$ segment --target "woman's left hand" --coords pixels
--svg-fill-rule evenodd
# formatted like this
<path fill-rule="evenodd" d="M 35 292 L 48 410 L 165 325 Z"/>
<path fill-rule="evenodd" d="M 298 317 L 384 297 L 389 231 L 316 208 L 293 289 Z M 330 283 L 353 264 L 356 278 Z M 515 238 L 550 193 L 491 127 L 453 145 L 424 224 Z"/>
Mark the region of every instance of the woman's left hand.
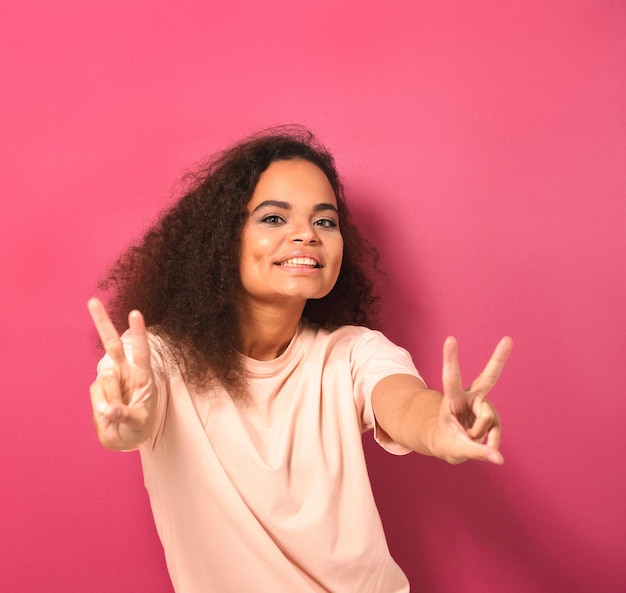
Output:
<path fill-rule="evenodd" d="M 443 396 L 433 436 L 433 453 L 451 463 L 459 463 L 469 459 L 482 460 L 501 465 L 505 461 L 499 450 L 501 439 L 501 423 L 495 408 L 486 397 L 497 381 L 512 347 L 512 340 L 506 337 L 501 340 L 484 369 L 467 389 L 463 389 L 458 357 L 458 345 L 454 338 L 450 337 L 445 340 L 443 351 Z"/>

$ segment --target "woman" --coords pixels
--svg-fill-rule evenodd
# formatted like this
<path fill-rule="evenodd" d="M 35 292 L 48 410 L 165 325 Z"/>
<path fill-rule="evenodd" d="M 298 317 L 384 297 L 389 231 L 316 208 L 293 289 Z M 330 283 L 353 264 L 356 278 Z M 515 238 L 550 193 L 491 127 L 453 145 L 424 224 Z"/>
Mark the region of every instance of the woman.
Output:
<path fill-rule="evenodd" d="M 109 306 L 117 326 L 127 314 L 129 329 L 121 339 L 100 300 L 91 299 L 89 309 L 106 351 L 91 391 L 95 425 L 102 445 L 115 450 L 140 449 L 145 482 L 176 593 L 237 592 L 408 592 L 408 581 L 389 554 L 367 476 L 360 435 L 371 427 L 381 446 L 396 454 L 415 451 L 456 463 L 473 458 L 501 464 L 499 418 L 486 396 L 497 380 L 512 345 L 509 338 L 502 339 L 483 372 L 467 391 L 462 388 L 455 339 L 447 338 L 443 353 L 443 395 L 425 387 L 407 352 L 389 342 L 381 333 L 368 329 L 376 299 L 364 268 L 372 253 L 351 222 L 332 156 L 301 128 L 280 128 L 246 139 L 214 158 L 183 196 L 113 268 L 105 285 L 114 292 Z"/>

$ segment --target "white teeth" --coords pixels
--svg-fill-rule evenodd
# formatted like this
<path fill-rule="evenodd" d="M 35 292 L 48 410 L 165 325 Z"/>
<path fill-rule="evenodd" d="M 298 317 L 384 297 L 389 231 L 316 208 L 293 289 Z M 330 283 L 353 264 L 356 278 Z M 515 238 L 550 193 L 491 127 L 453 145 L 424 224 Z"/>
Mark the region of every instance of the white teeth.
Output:
<path fill-rule="evenodd" d="M 282 266 L 304 266 L 317 267 L 317 262 L 310 258 L 302 257 L 297 258 L 291 258 L 284 261 L 279 264 Z"/>

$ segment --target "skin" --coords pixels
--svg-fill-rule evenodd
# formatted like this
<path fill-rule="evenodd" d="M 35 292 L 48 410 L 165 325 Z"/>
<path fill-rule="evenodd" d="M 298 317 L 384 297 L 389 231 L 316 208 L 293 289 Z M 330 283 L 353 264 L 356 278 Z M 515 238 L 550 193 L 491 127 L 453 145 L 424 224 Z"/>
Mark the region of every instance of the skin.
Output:
<path fill-rule="evenodd" d="M 114 366 L 99 375 L 90 388 L 94 424 L 101 444 L 109 449 L 118 450 L 128 450 L 137 448 L 151 433 L 157 392 L 150 362 L 151 354 L 144 319 L 140 312 L 132 311 L 129 315 L 129 325 L 132 342 L 132 361 L 128 360 L 125 354 L 121 340 L 102 303 L 96 297 L 88 301 L 88 308 L 105 350 L 114 361 Z"/>
<path fill-rule="evenodd" d="M 302 160 L 273 162 L 261 176 L 248 205 L 249 216 L 243 230 L 240 265 L 241 292 L 239 296 L 240 316 L 238 350 L 246 356 L 260 360 L 271 360 L 283 352 L 295 334 L 307 299 L 324 297 L 334 286 L 340 270 L 343 246 L 334 193 L 324 174 L 317 166 Z M 458 359 L 458 347 L 455 338 L 446 339 L 443 350 L 443 394 L 427 388 L 421 380 L 408 375 L 394 375 L 381 380 L 373 390 L 372 403 L 377 423 L 396 442 L 422 454 L 433 455 L 452 463 L 473 459 L 500 464 L 504 461 L 500 452 L 501 424 L 494 406 L 486 397 L 497 381 L 512 347 L 509 337 L 502 339 L 482 372 L 467 389 L 463 389 Z M 126 358 L 120 337 L 101 302 L 93 297 L 88 303 L 88 308 L 105 349 L 115 362 L 113 368 L 100 374 L 90 388 L 94 422 L 100 441 L 105 447 L 116 450 L 135 449 L 151 435 L 158 395 L 150 362 L 150 348 L 144 320 L 140 312 L 134 310 L 128 315 L 132 347 L 132 361 Z"/>
<path fill-rule="evenodd" d="M 460 463 L 469 459 L 488 461 L 499 465 L 505 462 L 499 449 L 501 441 L 501 423 L 495 407 L 486 397 L 497 381 L 512 347 L 512 340 L 507 336 L 500 341 L 484 369 L 467 389 L 463 389 L 458 359 L 458 346 L 455 338 L 449 337 L 444 341 L 442 381 L 443 394 L 427 388 L 421 380 L 407 375 L 394 375 L 381 380 L 375 387 L 372 394 L 372 403 L 377 422 L 394 441 L 419 453 L 436 456 L 453 464 Z"/>
<path fill-rule="evenodd" d="M 260 177 L 247 208 L 249 217 L 242 231 L 240 274 L 242 289 L 240 301 L 239 351 L 252 358 L 267 360 L 274 358 L 284 350 L 294 335 L 308 298 L 321 298 L 330 292 L 339 275 L 343 250 L 343 241 L 340 230 L 335 195 L 324 173 L 316 166 L 304 159 L 273 162 Z"/>

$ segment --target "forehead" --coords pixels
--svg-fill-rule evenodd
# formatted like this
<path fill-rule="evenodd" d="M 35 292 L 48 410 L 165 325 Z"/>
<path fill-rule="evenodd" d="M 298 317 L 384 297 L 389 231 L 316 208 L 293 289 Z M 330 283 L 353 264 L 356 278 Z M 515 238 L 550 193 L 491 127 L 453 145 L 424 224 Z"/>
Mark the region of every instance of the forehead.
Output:
<path fill-rule="evenodd" d="M 316 202 L 324 202 L 336 205 L 337 203 L 335 194 L 326 175 L 317 165 L 302 159 L 274 161 L 260 176 L 248 206 L 251 210 L 261 202 L 268 199 L 277 200 L 293 203 L 301 203 L 305 201 Z"/>

